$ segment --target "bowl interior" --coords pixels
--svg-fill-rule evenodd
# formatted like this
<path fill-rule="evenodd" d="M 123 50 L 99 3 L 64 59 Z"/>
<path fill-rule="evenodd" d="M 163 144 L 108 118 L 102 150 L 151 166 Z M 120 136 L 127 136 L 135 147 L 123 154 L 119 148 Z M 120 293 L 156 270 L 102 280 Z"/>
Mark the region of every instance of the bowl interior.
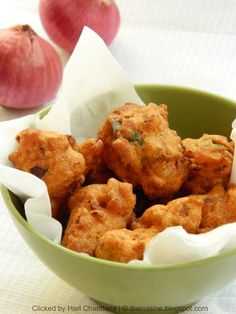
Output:
<path fill-rule="evenodd" d="M 142 84 L 135 87 L 138 93 L 145 103 L 153 102 L 159 104 L 165 103 L 168 107 L 170 128 L 175 129 L 182 138 L 189 137 L 195 138 L 200 136 L 205 133 L 214 134 L 220 134 L 229 137 L 231 130 L 231 125 L 236 115 L 236 102 L 210 93 L 185 87 L 164 85 L 148 84 L 149 85 Z M 8 203 L 12 203 L 8 206 L 12 215 L 17 210 L 21 217 L 25 219 L 24 207 L 19 198 L 9 191 L 8 196 L 5 200 Z M 41 119 L 47 114 L 51 107 L 48 107 L 40 112 Z M 5 190 L 1 192 L 5 194 Z"/>
<path fill-rule="evenodd" d="M 79 289 L 92 298 L 102 303 L 116 305 L 137 305 L 141 306 L 158 305 L 178 305 L 189 304 L 196 301 L 229 283 L 236 275 L 235 265 L 236 259 L 236 249 L 207 259 L 191 263 L 178 265 L 152 266 L 141 267 L 107 261 L 81 255 L 75 252 L 54 243 L 37 234 L 29 225 L 25 219 L 23 204 L 14 194 L 2 187 L 2 194 L 15 224 L 20 233 L 31 248 L 52 271 L 69 284 Z M 231 125 L 236 115 L 236 102 L 209 93 L 182 87 L 154 85 L 139 85 L 135 88 L 145 102 L 165 103 L 168 107 L 170 127 L 176 130 L 181 137 L 200 137 L 203 133 L 218 134 L 229 136 L 231 131 Z M 45 115 L 49 109 L 42 110 L 41 116 Z"/>
<path fill-rule="evenodd" d="M 135 87 L 139 95 L 146 103 L 153 102 L 158 104 L 165 103 L 168 107 L 170 128 L 175 129 L 182 138 L 189 137 L 195 138 L 200 137 L 203 133 L 216 134 L 220 134 L 229 137 L 231 130 L 231 125 L 236 115 L 236 102 L 210 93 L 185 87 L 150 84 L 147 85 L 143 84 Z M 21 217 L 25 219 L 24 207 L 19 198 L 9 191 L 6 199 L 5 200 L 7 204 L 11 214 L 16 215 L 15 209 L 17 209 L 17 217 L 20 213 Z M 46 115 L 50 108 L 49 106 L 40 112 L 41 119 Z M 4 197 L 7 190 L 3 189 L 2 193 Z M 20 220 L 21 223 L 24 220 Z"/>
<path fill-rule="evenodd" d="M 159 104 L 163 103 L 168 106 L 170 128 L 175 129 L 182 138 L 189 137 L 196 138 L 205 133 L 212 134 L 220 134 L 229 137 L 231 130 L 231 126 L 232 122 L 236 116 L 236 102 L 210 93 L 185 87 L 152 85 L 138 85 L 136 89 L 140 96 L 146 103 L 150 102 L 154 102 Z"/>

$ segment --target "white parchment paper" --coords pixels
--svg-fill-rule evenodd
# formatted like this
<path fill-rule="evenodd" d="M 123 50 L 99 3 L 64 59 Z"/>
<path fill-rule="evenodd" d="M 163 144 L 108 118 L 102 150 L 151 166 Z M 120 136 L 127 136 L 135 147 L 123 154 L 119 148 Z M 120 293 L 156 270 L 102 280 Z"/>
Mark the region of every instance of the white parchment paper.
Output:
<path fill-rule="evenodd" d="M 43 181 L 32 175 L 13 168 L 7 157 L 14 149 L 16 145 L 15 136 L 22 130 L 28 127 L 34 127 L 44 130 L 49 130 L 64 134 L 71 134 L 81 141 L 87 138 L 95 136 L 98 128 L 112 110 L 126 102 L 134 102 L 143 106 L 143 102 L 138 95 L 124 72 L 113 57 L 100 37 L 89 29 L 85 28 L 75 49 L 66 66 L 61 90 L 56 102 L 48 114 L 41 120 L 38 115 L 31 115 L 18 119 L 0 123 L 0 182 L 19 197 L 24 204 L 27 219 L 30 225 L 38 232 L 56 243 L 60 243 L 62 228 L 60 223 L 51 217 L 51 208 L 47 188 Z M 236 248 L 236 222 L 218 228 L 202 235 L 190 235 L 181 227 L 174 227 L 168 228 L 154 237 L 146 248 L 143 261 L 132 261 L 131 264 L 164 264 L 188 262 L 212 256 L 229 249 Z"/>
<path fill-rule="evenodd" d="M 110 112 L 115 108 L 127 102 L 133 102 L 142 105 L 144 104 L 136 92 L 133 86 L 128 79 L 125 73 L 109 51 L 101 38 L 89 28 L 85 27 L 77 45 L 65 68 L 61 92 L 56 103 L 44 119 L 37 121 L 37 127 L 43 130 L 52 130 L 64 134 L 71 134 L 80 140 L 84 140 L 87 138 L 96 136 L 97 131 Z"/>
<path fill-rule="evenodd" d="M 210 257 L 234 248 L 236 248 L 236 223 L 230 223 L 232 224 L 227 224 L 214 229 L 206 233 L 200 234 L 190 234 L 185 231 L 182 226 L 171 227 L 167 228 L 162 232 L 153 237 L 146 247 L 144 253 L 144 258 L 142 261 L 136 260 L 130 261 L 129 264 L 136 265 L 162 265 L 183 263 L 190 262 Z"/>

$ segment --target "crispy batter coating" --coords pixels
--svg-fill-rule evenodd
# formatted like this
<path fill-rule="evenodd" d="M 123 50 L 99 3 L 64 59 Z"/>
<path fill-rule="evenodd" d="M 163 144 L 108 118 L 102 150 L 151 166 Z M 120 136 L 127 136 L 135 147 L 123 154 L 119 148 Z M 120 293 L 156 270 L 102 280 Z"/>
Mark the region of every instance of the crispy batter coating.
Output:
<path fill-rule="evenodd" d="M 85 141 L 85 142 L 79 145 L 78 150 L 82 154 L 85 159 L 86 165 L 86 174 L 91 172 L 92 171 L 93 171 L 97 164 L 100 159 L 103 149 L 104 146 L 102 141 L 103 140 L 99 139 L 92 138 Z"/>
<path fill-rule="evenodd" d="M 156 228 L 151 228 L 147 229 L 143 228 L 134 230 L 129 230 L 124 228 L 122 229 L 109 231 L 104 234 L 101 238 L 98 245 L 95 253 L 96 257 L 104 259 L 109 260 L 126 263 L 133 259 L 137 259 L 142 260 L 143 258 L 143 253 L 146 245 L 157 232 Z"/>
<path fill-rule="evenodd" d="M 158 105 L 151 103 L 146 106 L 139 106 L 135 104 L 128 103 L 114 110 L 99 131 L 98 137 L 102 139 L 104 146 L 102 157 L 108 168 L 112 170 L 119 179 L 133 184 L 134 187 L 139 186 L 143 189 L 145 194 L 151 199 L 163 197 L 168 197 L 180 189 L 188 174 L 188 163 L 183 155 L 183 150 L 180 138 L 175 131 L 169 129 L 167 118 L 168 114 L 166 105 Z"/>
<path fill-rule="evenodd" d="M 203 196 L 204 202 L 202 210 L 202 218 L 201 223 L 197 231 L 199 233 L 205 232 L 227 223 L 231 223 L 236 221 L 236 185 L 230 185 L 227 190 L 227 191 L 219 184 L 212 189 L 209 193 Z"/>
<path fill-rule="evenodd" d="M 202 196 L 187 196 L 170 201 L 167 205 L 156 205 L 152 206 L 146 210 L 142 216 L 132 223 L 132 229 L 145 228 L 155 227 L 159 232 L 163 231 L 164 229 L 168 227 L 181 225 L 187 232 L 192 233 L 196 233 L 200 225 L 202 216 L 203 198 Z"/>
<path fill-rule="evenodd" d="M 52 199 L 52 209 L 54 217 L 57 215 L 58 208 L 60 203 L 59 199 L 63 199 L 69 196 L 73 191 L 77 184 L 81 184 L 84 180 L 85 162 L 83 155 L 72 148 L 75 142 L 72 136 L 61 135 L 50 131 L 44 131 L 33 129 L 26 129 L 17 135 L 16 139 L 19 144 L 19 146 L 16 151 L 10 154 L 9 159 L 18 169 L 34 174 L 45 182 L 47 186 L 50 198 Z"/>
<path fill-rule="evenodd" d="M 233 156 L 234 147 L 233 142 L 229 142 L 226 137 L 218 135 L 210 135 L 204 134 L 201 138 L 197 139 L 192 139 L 188 138 L 182 141 L 184 148 L 184 156 L 190 160 L 190 173 L 189 178 L 184 185 L 184 189 L 191 194 L 203 194 L 208 192 L 217 184 L 222 184 L 225 188 L 228 183 L 231 171 Z"/>
<path fill-rule="evenodd" d="M 68 205 L 71 211 L 71 213 L 62 243 L 65 246 L 73 250 L 94 255 L 100 237 L 109 230 L 124 228 L 129 224 L 133 216 L 133 209 L 135 205 L 135 196 L 132 191 L 132 185 L 128 183 L 123 183 L 111 178 L 107 184 L 95 184 L 89 185 L 78 190 L 69 200 Z"/>
<path fill-rule="evenodd" d="M 236 186 L 230 185 L 226 192 L 222 184 L 217 184 L 208 194 L 198 195 L 192 195 L 176 199 L 171 201 L 166 205 L 155 205 L 147 209 L 142 216 L 133 222 L 131 228 L 133 229 L 154 227 L 160 232 L 168 227 L 180 225 L 189 233 L 200 233 L 205 232 L 227 223 L 236 222 Z"/>

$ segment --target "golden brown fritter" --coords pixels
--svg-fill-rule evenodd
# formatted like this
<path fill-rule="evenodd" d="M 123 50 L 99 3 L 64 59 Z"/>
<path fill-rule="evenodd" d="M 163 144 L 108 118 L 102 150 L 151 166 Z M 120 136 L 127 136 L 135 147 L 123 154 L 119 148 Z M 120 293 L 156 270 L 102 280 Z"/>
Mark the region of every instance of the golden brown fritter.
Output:
<path fill-rule="evenodd" d="M 85 159 L 86 165 L 86 174 L 91 172 L 92 171 L 93 171 L 97 164 L 100 159 L 100 157 L 102 153 L 104 145 L 101 139 L 90 138 L 83 143 L 78 146 L 78 151 L 82 154 Z"/>
<path fill-rule="evenodd" d="M 94 255 L 100 237 L 109 230 L 124 228 L 129 224 L 133 216 L 133 209 L 135 205 L 135 196 L 132 191 L 132 185 L 128 183 L 123 183 L 111 178 L 107 184 L 95 184 L 89 185 L 78 190 L 69 200 L 68 205 L 71 213 L 62 243 L 65 246 L 73 250 Z"/>
<path fill-rule="evenodd" d="M 173 200 L 166 205 L 156 205 L 147 209 L 143 215 L 132 224 L 133 230 L 123 229 L 110 231 L 104 234 L 101 238 L 98 246 L 96 250 L 96 256 L 100 258 L 121 262 L 128 262 L 133 259 L 142 259 L 145 247 L 152 237 L 163 230 L 168 227 L 180 225 L 189 233 L 202 233 L 227 223 L 231 223 L 236 221 L 236 186 L 230 185 L 226 192 L 220 183 L 212 189 L 208 194 L 202 195 L 194 195 Z"/>
<path fill-rule="evenodd" d="M 190 160 L 190 173 L 189 178 L 184 185 L 184 189 L 190 194 L 203 194 L 208 192 L 217 184 L 222 184 L 225 188 L 228 183 L 231 171 L 233 156 L 234 147 L 233 142 L 229 142 L 226 137 L 218 135 L 210 135 L 204 134 L 201 138 L 197 139 L 192 139 L 188 138 L 182 141 L 184 148 L 184 156 Z"/>
<path fill-rule="evenodd" d="M 227 192 L 220 183 L 214 187 L 209 193 L 201 195 L 192 195 L 176 199 L 171 201 L 166 205 L 155 205 L 147 209 L 142 216 L 133 222 L 131 228 L 133 229 L 154 227 L 160 232 L 168 227 L 181 225 L 188 233 L 200 233 L 205 232 L 227 223 L 236 222 L 236 186 L 233 185 L 229 186 Z"/>
<path fill-rule="evenodd" d="M 85 182 L 83 183 L 86 185 L 96 183 L 107 183 L 108 179 L 114 176 L 110 175 L 110 171 L 106 168 L 106 171 L 105 169 L 105 165 L 101 161 L 101 156 L 104 146 L 104 145 L 101 139 L 93 138 L 89 138 L 91 139 L 88 139 L 82 143 L 75 142 L 73 146 L 73 148 L 82 154 L 85 160 L 86 166 L 85 174 L 86 178 Z M 107 174 L 108 172 L 109 176 Z"/>
<path fill-rule="evenodd" d="M 202 214 L 202 209 L 204 201 L 203 196 L 199 196 L 191 196 L 179 198 L 171 201 L 166 205 L 155 205 L 147 209 L 142 216 L 132 223 L 132 229 L 144 228 L 148 228 L 152 227 L 156 228 L 160 232 L 164 230 L 164 229 L 168 227 L 181 225 L 187 232 L 191 233 L 195 233 L 198 229 L 201 222 Z"/>
<path fill-rule="evenodd" d="M 228 223 L 236 222 L 236 185 L 230 185 L 226 192 L 223 187 L 219 184 L 212 189 L 209 193 L 203 196 L 204 202 L 202 210 L 202 219 L 199 227 L 197 231 L 199 233 L 205 232 L 215 228 L 221 225 Z"/>
<path fill-rule="evenodd" d="M 122 229 L 109 231 L 104 234 L 99 241 L 95 254 L 96 257 L 104 259 L 113 261 L 126 263 L 134 259 L 142 260 L 143 256 L 144 250 L 147 244 L 153 237 L 157 232 L 156 228 L 151 228 L 147 229 L 143 228 L 134 230 L 129 230 L 124 228 Z"/>
<path fill-rule="evenodd" d="M 108 168 L 112 170 L 119 179 L 126 182 L 132 183 L 134 187 L 139 186 L 143 189 L 145 194 L 151 199 L 170 196 L 180 189 L 188 174 L 188 163 L 183 155 L 183 150 L 180 138 L 175 131 L 169 129 L 167 118 L 168 114 L 166 105 L 158 105 L 151 103 L 146 106 L 140 106 L 128 103 L 116 109 L 111 113 L 99 132 L 98 137 L 102 139 L 104 146 L 102 157 Z"/>
<path fill-rule="evenodd" d="M 61 135 L 50 131 L 44 131 L 33 129 L 26 129 L 18 134 L 16 138 L 19 145 L 15 152 L 10 154 L 9 159 L 15 166 L 18 169 L 34 174 L 45 182 L 47 186 L 49 195 L 52 200 L 53 213 L 54 217 L 57 215 L 57 209 L 60 203 L 59 199 L 63 199 L 69 196 L 75 188 L 77 184 L 81 184 L 84 180 L 85 162 L 83 155 L 72 148 L 75 142 L 72 136 Z"/>

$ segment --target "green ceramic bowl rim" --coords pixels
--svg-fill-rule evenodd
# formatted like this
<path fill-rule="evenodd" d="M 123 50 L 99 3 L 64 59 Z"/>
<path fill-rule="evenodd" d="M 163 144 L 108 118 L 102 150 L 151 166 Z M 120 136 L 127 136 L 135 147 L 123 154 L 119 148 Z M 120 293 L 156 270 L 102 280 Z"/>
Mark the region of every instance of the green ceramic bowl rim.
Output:
<path fill-rule="evenodd" d="M 10 212 L 19 223 L 19 224 L 36 238 L 40 241 L 43 242 L 56 249 L 61 250 L 70 255 L 83 260 L 105 266 L 121 268 L 126 269 L 132 271 L 136 270 L 159 271 L 164 271 L 181 269 L 186 268 L 192 268 L 200 266 L 221 260 L 232 255 L 236 254 L 236 249 L 232 249 L 214 256 L 199 260 L 191 262 L 163 265 L 133 265 L 105 260 L 87 255 L 76 252 L 65 247 L 52 241 L 35 231 L 29 224 L 20 214 L 17 210 L 12 202 L 8 189 L 4 186 L 0 185 L 2 196 L 5 201 Z M 236 107 L 236 102 L 230 99 L 211 93 L 197 89 L 192 88 L 183 86 L 172 85 L 150 84 L 136 84 L 135 86 L 137 89 L 145 87 L 157 88 L 159 86 L 163 89 L 174 89 L 191 92 L 208 96 L 215 98 L 220 98 L 224 102 L 228 102 Z M 42 109 L 41 113 L 43 114 L 48 111 L 50 107 Z"/>
<path fill-rule="evenodd" d="M 136 90 L 143 88 L 156 88 L 160 87 L 163 90 L 169 90 L 167 89 L 175 90 L 191 92 L 197 94 L 202 95 L 209 96 L 212 98 L 219 99 L 225 102 L 227 102 L 236 107 L 236 99 L 235 101 L 231 99 L 221 95 L 214 92 L 208 92 L 208 91 L 195 88 L 188 86 L 178 85 L 154 84 L 156 83 L 145 84 L 139 83 L 141 84 L 136 84 L 134 85 Z"/>

